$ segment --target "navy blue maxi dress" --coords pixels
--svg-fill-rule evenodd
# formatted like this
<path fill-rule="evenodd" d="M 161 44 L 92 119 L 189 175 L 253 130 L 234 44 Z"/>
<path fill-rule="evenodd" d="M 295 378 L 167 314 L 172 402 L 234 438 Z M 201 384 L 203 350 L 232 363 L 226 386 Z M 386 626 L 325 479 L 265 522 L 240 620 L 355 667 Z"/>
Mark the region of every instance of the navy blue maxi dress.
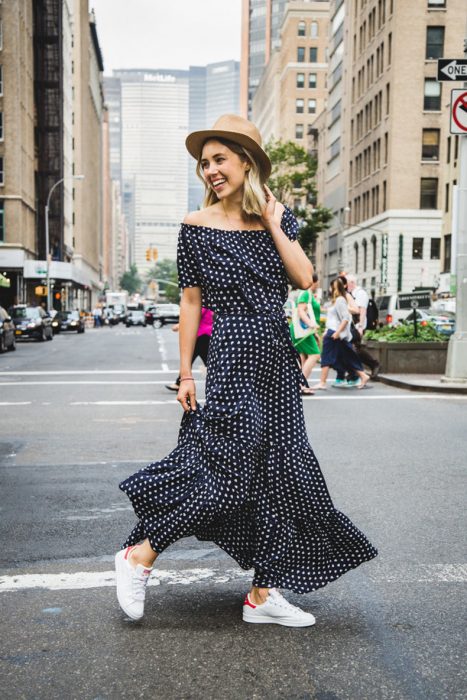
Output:
<path fill-rule="evenodd" d="M 205 405 L 183 415 L 177 447 L 165 458 L 146 467 L 119 484 L 131 501 L 139 521 L 123 547 L 147 539 L 158 554 L 181 537 L 191 536 L 215 542 L 246 569 L 254 568 L 253 586 L 280 587 L 303 594 L 323 586 L 378 554 L 375 548 L 344 514 L 334 508 L 318 463 L 307 438 L 299 386 L 304 383 L 297 352 L 293 349 L 283 308 L 287 295 L 287 277 L 270 232 L 245 230 L 232 231 L 182 224 L 178 244 L 178 267 L 180 287 L 200 286 L 204 305 L 216 312 L 208 359 Z M 286 208 L 280 225 L 290 240 L 296 240 L 298 227 L 294 214 Z"/>

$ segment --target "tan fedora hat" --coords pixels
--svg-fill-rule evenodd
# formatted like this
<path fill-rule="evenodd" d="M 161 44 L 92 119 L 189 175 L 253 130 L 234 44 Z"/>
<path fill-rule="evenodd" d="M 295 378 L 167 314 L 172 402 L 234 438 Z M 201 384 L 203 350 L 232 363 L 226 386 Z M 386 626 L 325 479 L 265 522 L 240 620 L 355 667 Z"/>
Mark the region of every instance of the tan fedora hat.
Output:
<path fill-rule="evenodd" d="M 263 149 L 261 136 L 259 131 L 253 123 L 240 116 L 233 114 L 225 114 L 218 118 L 212 129 L 192 132 L 186 139 L 186 147 L 190 154 L 197 160 L 199 160 L 204 143 L 209 139 L 221 138 L 230 140 L 245 147 L 254 157 L 260 169 L 263 181 L 267 180 L 271 172 L 271 163 L 269 158 Z"/>

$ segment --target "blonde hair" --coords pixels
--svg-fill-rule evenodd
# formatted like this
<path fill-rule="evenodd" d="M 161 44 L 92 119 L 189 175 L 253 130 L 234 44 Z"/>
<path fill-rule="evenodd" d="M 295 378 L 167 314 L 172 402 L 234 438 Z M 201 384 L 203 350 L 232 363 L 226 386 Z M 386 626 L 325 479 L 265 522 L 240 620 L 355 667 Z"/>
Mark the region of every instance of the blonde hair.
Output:
<path fill-rule="evenodd" d="M 252 154 L 245 148 L 239 144 L 229 140 L 221 138 L 213 138 L 206 141 L 211 140 L 218 141 L 238 155 L 243 162 L 248 162 L 250 166 L 249 170 L 245 172 L 242 207 L 244 213 L 250 217 L 260 217 L 266 205 L 266 201 L 260 169 Z M 205 186 L 205 194 L 203 204 L 203 209 L 219 201 L 217 195 L 208 184 L 202 174 L 202 151 L 196 167 L 196 174 L 203 182 Z"/>

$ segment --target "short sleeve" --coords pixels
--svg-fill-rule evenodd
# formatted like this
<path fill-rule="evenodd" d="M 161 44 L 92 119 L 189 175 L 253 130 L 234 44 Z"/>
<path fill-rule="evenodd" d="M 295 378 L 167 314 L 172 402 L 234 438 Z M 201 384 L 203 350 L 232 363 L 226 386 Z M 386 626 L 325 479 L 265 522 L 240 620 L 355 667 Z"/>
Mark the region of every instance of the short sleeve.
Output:
<path fill-rule="evenodd" d="M 191 240 L 190 228 L 187 224 L 182 224 L 179 234 L 177 248 L 177 266 L 179 285 L 180 288 L 193 287 L 197 287 L 201 286 L 201 281 L 195 254 L 194 255 L 193 244 Z"/>
<path fill-rule="evenodd" d="M 343 297 L 339 296 L 336 300 L 335 305 L 335 310 L 340 322 L 343 320 L 351 321 L 351 317 L 346 301 Z"/>
<path fill-rule="evenodd" d="M 298 222 L 295 216 L 290 208 L 286 206 L 283 213 L 281 220 L 281 228 L 283 231 L 291 241 L 297 240 L 299 227 Z"/>
<path fill-rule="evenodd" d="M 307 290 L 303 290 L 298 297 L 296 304 L 303 303 L 307 304 L 311 302 L 310 301 L 309 291 Z"/>

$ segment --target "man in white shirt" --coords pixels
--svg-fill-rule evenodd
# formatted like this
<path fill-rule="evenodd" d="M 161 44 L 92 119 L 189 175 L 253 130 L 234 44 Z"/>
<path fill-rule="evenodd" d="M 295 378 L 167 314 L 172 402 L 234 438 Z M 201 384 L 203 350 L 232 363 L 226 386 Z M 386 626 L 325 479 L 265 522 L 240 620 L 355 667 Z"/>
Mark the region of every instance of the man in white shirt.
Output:
<path fill-rule="evenodd" d="M 346 278 L 347 280 L 347 291 L 351 294 L 355 301 L 355 305 L 358 309 L 358 313 L 353 314 L 353 319 L 355 327 L 359 334 L 354 334 L 353 341 L 358 355 L 362 363 L 371 368 L 371 378 L 375 379 L 380 369 L 380 363 L 363 347 L 361 342 L 367 325 L 367 310 L 369 301 L 369 297 L 366 291 L 362 287 L 358 286 L 356 277 L 350 273 Z"/>

